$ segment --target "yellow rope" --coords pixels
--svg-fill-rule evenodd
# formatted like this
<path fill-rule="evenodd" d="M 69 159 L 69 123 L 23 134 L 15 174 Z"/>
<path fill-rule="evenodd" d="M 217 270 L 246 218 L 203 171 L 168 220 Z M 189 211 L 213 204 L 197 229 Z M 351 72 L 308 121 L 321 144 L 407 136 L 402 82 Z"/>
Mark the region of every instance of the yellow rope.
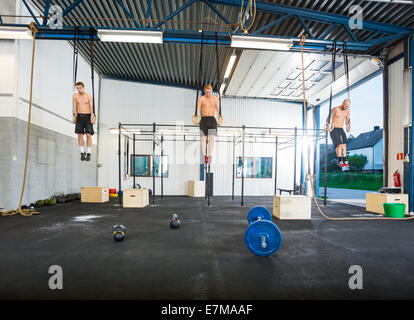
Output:
<path fill-rule="evenodd" d="M 248 33 L 249 29 L 250 30 L 254 23 L 256 16 L 256 0 L 249 0 L 249 4 L 246 5 L 246 11 L 248 8 L 250 12 L 250 16 L 252 16 L 253 17 L 249 25 L 245 28 L 243 22 L 243 12 L 244 0 L 243 0 L 241 4 L 240 15 L 240 27 L 243 31 L 244 33 Z M 253 6 L 254 8 L 254 13 L 253 10 Z"/>
<path fill-rule="evenodd" d="M 8 211 L 0 213 L 3 216 L 9 216 L 13 215 L 18 214 L 25 216 L 30 216 L 34 214 L 38 214 L 39 212 L 29 209 L 22 209 L 21 206 L 23 198 L 25 188 L 27 172 L 28 161 L 29 147 L 30 132 L 31 122 L 31 118 L 32 96 L 33 81 L 34 65 L 35 43 L 36 34 L 38 31 L 36 27 L 34 21 L 30 25 L 30 29 L 32 30 L 33 36 L 32 58 L 31 67 L 30 93 L 29 105 L 28 122 L 26 148 L 25 164 L 24 173 L 23 183 L 18 209 L 13 211 Z"/>
<path fill-rule="evenodd" d="M 401 218 L 379 217 L 359 217 L 355 218 L 355 217 L 350 218 L 346 217 L 336 218 L 327 216 L 321 209 L 317 201 L 314 188 L 313 179 L 311 174 L 310 157 L 310 149 L 308 144 L 307 148 L 308 158 L 308 174 L 312 191 L 313 199 L 317 208 L 319 212 L 325 219 L 335 221 L 341 221 L 364 220 L 410 220 L 414 219 L 414 216 L 406 218 Z M 302 72 L 302 77 L 303 99 L 304 116 L 305 128 L 306 131 L 307 127 L 307 112 L 306 108 L 307 104 L 306 100 L 305 83 L 305 75 L 303 47 L 307 38 L 303 34 L 302 36 L 299 43 L 301 47 Z"/>

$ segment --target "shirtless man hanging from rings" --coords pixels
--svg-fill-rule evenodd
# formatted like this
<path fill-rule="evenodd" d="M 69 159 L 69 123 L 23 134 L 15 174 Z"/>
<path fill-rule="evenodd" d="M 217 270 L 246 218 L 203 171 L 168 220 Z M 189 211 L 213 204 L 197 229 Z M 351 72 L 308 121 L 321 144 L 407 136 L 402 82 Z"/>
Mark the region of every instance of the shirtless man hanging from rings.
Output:
<path fill-rule="evenodd" d="M 212 93 L 213 89 L 211 84 L 206 84 L 204 87 L 205 94 L 200 97 L 197 102 L 197 112 L 196 114 L 197 118 L 201 108 L 201 119 L 199 123 L 200 129 L 201 141 L 202 149 L 204 157 L 204 163 L 211 163 L 212 159 L 212 154 L 214 146 L 214 139 L 217 134 L 217 126 L 222 123 L 220 118 L 218 124 L 215 117 L 216 110 L 218 115 L 220 114 L 220 105 L 218 97 L 214 96 Z M 208 153 L 206 149 L 207 138 L 209 139 L 209 148 Z M 193 116 L 193 121 L 196 125 L 198 121 L 194 121 L 194 117 Z"/>
<path fill-rule="evenodd" d="M 91 155 L 91 151 L 92 139 L 91 137 L 94 133 L 93 125 L 95 122 L 95 118 L 92 99 L 91 95 L 85 92 L 84 85 L 81 81 L 76 83 L 76 88 L 78 92 L 73 95 L 73 123 L 75 123 L 75 132 L 78 136 L 78 141 L 80 149 L 81 157 L 81 161 L 90 161 Z M 85 153 L 84 140 L 83 134 L 86 134 L 87 149 Z"/>
<path fill-rule="evenodd" d="M 331 110 L 331 114 L 327 116 L 326 123 L 326 129 L 330 134 L 333 143 L 336 149 L 337 160 L 337 164 L 341 167 L 349 167 L 348 161 L 346 159 L 346 149 L 347 137 L 345 132 L 343 128 L 344 123 L 346 123 L 346 132 L 349 133 L 350 131 L 350 107 L 351 103 L 350 99 L 345 99 L 341 105 Z"/>

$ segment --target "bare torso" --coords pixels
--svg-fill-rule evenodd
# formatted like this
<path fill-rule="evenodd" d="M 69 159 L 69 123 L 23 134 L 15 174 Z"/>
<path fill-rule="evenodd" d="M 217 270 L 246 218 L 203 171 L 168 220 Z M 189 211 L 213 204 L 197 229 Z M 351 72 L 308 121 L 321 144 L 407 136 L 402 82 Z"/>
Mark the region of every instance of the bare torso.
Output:
<path fill-rule="evenodd" d="M 344 123 L 347 118 L 349 118 L 350 114 L 350 109 L 344 110 L 343 111 L 341 107 L 336 107 L 336 108 L 332 110 L 332 120 L 331 122 L 334 128 L 343 128 Z"/>
<path fill-rule="evenodd" d="M 91 96 L 87 93 L 86 92 L 82 94 L 76 93 L 73 97 L 75 110 L 74 110 L 76 114 L 92 114 L 93 112 L 92 108 L 91 107 L 92 103 L 91 102 Z"/>
<path fill-rule="evenodd" d="M 204 117 L 210 117 L 215 116 L 215 114 L 216 108 L 218 112 L 218 101 L 219 101 L 217 97 L 212 95 L 208 99 L 208 97 L 204 95 L 200 97 L 201 105 L 201 116 Z"/>

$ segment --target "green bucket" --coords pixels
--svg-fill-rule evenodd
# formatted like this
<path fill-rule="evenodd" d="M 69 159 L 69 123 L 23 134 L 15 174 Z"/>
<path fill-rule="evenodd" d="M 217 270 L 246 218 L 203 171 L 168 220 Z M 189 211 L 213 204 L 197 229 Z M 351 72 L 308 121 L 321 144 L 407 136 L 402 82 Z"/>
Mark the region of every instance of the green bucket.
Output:
<path fill-rule="evenodd" d="M 383 204 L 384 212 L 386 217 L 397 218 L 404 218 L 405 214 L 405 210 L 406 206 L 405 204 L 395 203 L 385 203 Z"/>

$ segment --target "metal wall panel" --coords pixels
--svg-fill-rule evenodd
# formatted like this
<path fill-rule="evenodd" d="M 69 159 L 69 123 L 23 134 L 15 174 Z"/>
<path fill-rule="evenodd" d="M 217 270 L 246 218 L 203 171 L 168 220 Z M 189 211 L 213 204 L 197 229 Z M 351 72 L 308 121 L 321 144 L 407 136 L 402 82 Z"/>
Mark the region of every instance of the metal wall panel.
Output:
<path fill-rule="evenodd" d="M 99 146 L 99 185 L 118 186 L 118 160 L 117 156 L 118 142 L 118 135 L 109 133 L 109 128 L 117 128 L 119 122 L 127 123 L 190 124 L 196 100 L 196 91 L 194 90 L 106 79 L 102 80 Z M 302 105 L 267 99 L 241 98 L 222 98 L 222 112 L 224 119 L 223 125 L 234 126 L 241 126 L 280 127 L 287 128 L 300 127 L 302 122 Z M 169 156 L 169 176 L 164 182 L 164 194 L 177 195 L 187 194 L 187 180 L 199 180 L 200 170 L 199 141 L 195 142 L 165 142 L 165 154 Z M 231 195 L 232 161 L 232 143 L 218 142 L 213 157 L 215 162 L 211 167 L 214 177 L 214 195 Z M 292 188 L 293 182 L 293 147 L 280 152 L 278 160 L 278 186 L 282 188 Z M 274 178 L 257 180 L 253 179 L 245 179 L 245 195 L 272 195 L 274 190 Z M 253 144 L 245 144 L 245 156 L 268 156 L 273 157 L 275 153 L 274 144 L 262 144 L 258 142 Z M 136 142 L 136 154 L 152 154 L 152 142 Z M 137 182 L 143 186 L 152 188 L 152 178 L 137 178 Z M 298 147 L 297 174 L 299 183 L 300 169 L 300 152 Z M 235 193 L 240 195 L 240 179 L 236 179 L 235 186 Z M 123 182 L 123 188 L 132 187 L 131 179 Z M 241 155 L 241 143 L 236 146 L 236 157 Z M 160 182 L 157 178 L 156 194 L 160 192 Z M 161 153 L 157 147 L 156 154 Z M 129 150 L 132 154 L 132 144 Z"/>
<path fill-rule="evenodd" d="M 404 76 L 403 78 L 404 62 L 402 58 L 389 66 L 389 106 L 390 110 L 389 115 L 389 138 L 388 146 L 389 150 L 388 159 L 389 163 L 388 178 L 389 184 L 393 185 L 393 173 L 397 170 L 399 170 L 401 174 L 401 182 L 403 186 L 403 161 L 397 159 L 397 153 L 401 153 L 404 152 L 404 131 L 403 122 L 406 111 L 404 109 Z"/>

